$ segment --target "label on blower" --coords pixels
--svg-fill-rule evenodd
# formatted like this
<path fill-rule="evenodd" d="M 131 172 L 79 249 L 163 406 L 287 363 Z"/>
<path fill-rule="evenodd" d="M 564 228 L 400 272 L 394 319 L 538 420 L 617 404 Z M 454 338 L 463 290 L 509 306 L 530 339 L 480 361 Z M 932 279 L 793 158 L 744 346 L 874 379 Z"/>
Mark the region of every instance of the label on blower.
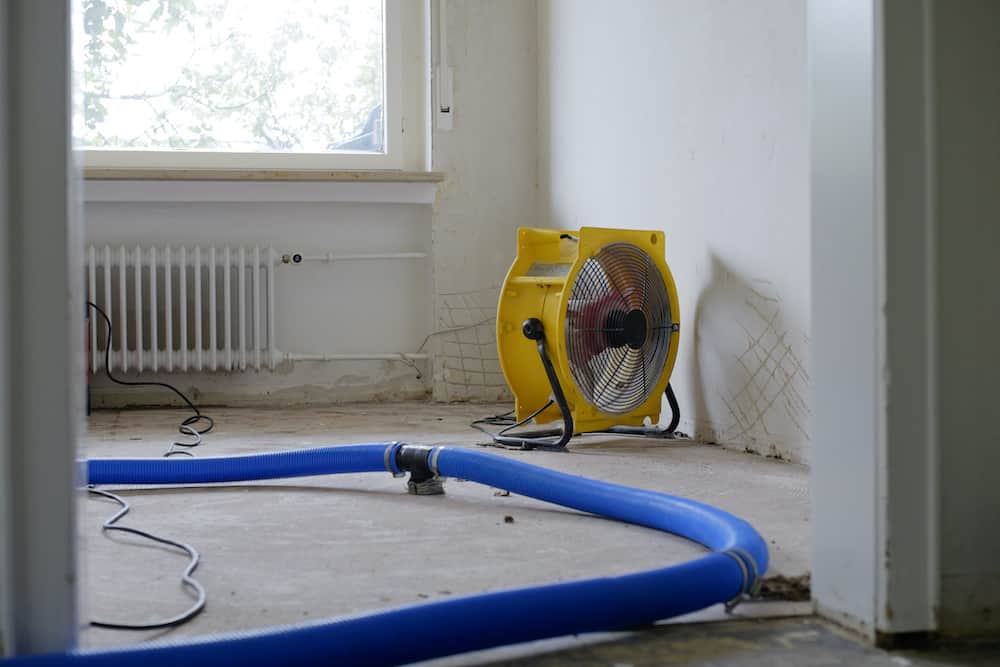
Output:
<path fill-rule="evenodd" d="M 567 276 L 572 265 L 563 263 L 533 263 L 528 269 L 525 275 L 529 277 L 563 277 Z"/>

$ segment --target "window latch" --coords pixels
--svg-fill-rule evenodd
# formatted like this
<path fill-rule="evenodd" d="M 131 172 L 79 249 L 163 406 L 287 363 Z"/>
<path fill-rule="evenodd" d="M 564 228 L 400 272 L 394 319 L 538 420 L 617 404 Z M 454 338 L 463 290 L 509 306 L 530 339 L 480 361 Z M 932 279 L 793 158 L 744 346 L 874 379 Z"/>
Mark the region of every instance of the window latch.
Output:
<path fill-rule="evenodd" d="M 451 130 L 453 126 L 453 68 L 446 66 L 439 66 L 437 73 L 437 127 L 442 130 Z"/>

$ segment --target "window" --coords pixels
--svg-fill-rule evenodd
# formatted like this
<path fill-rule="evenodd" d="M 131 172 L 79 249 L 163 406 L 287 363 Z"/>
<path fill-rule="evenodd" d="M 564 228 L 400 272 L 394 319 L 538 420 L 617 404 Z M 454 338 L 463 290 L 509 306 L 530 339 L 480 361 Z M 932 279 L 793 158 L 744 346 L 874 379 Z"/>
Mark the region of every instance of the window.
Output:
<path fill-rule="evenodd" d="M 79 11 L 73 57 L 80 92 L 74 130 L 87 166 L 121 167 L 318 168 L 392 168 L 400 165 L 400 121 L 396 0 L 78 0 Z"/>

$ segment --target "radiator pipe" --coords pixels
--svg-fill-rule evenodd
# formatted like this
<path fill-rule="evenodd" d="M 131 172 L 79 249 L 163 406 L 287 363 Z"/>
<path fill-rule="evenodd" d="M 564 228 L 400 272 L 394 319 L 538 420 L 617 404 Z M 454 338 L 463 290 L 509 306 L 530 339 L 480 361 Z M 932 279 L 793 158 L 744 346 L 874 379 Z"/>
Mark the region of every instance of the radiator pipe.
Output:
<path fill-rule="evenodd" d="M 414 472 L 469 480 L 600 516 L 673 533 L 700 543 L 714 552 L 693 561 L 626 575 L 540 585 L 426 603 L 298 625 L 194 639 L 186 642 L 168 641 L 104 650 L 77 650 L 66 653 L 14 658 L 0 663 L 5 667 L 93 667 L 241 664 L 246 667 L 280 664 L 294 666 L 337 664 L 374 667 L 397 665 L 504 645 L 585 632 L 628 630 L 749 594 L 769 563 L 765 541 L 747 522 L 718 509 L 694 501 L 549 470 L 508 458 L 467 449 L 387 443 L 326 447 L 300 451 L 205 459 L 93 459 L 86 462 L 86 478 L 90 484 L 194 484 L 367 471 Z"/>
<path fill-rule="evenodd" d="M 399 252 L 395 253 L 342 254 L 329 253 L 314 255 L 305 255 L 301 253 L 288 253 L 281 256 L 282 264 L 299 264 L 303 262 L 321 262 L 332 263 L 344 261 L 387 260 L 422 259 L 427 257 L 427 253 L 419 252 Z"/>
<path fill-rule="evenodd" d="M 366 360 L 407 361 L 417 361 L 429 359 L 428 353 L 401 353 L 369 353 L 347 354 L 319 354 L 297 353 L 286 353 L 284 356 L 286 360 L 293 361 L 343 361 Z"/>

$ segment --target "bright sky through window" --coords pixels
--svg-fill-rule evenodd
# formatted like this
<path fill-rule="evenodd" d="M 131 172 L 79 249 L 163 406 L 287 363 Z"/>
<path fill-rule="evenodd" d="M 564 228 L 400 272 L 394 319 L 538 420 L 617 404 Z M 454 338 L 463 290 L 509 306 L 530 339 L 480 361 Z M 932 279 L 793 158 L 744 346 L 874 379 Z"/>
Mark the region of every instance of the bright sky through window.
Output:
<path fill-rule="evenodd" d="M 381 153 L 385 144 L 383 125 L 384 91 L 384 21 L 382 0 L 78 0 L 79 17 L 74 45 L 74 63 L 81 97 L 75 127 L 78 144 L 87 149 L 178 151 L 327 153 L 345 151 Z"/>

